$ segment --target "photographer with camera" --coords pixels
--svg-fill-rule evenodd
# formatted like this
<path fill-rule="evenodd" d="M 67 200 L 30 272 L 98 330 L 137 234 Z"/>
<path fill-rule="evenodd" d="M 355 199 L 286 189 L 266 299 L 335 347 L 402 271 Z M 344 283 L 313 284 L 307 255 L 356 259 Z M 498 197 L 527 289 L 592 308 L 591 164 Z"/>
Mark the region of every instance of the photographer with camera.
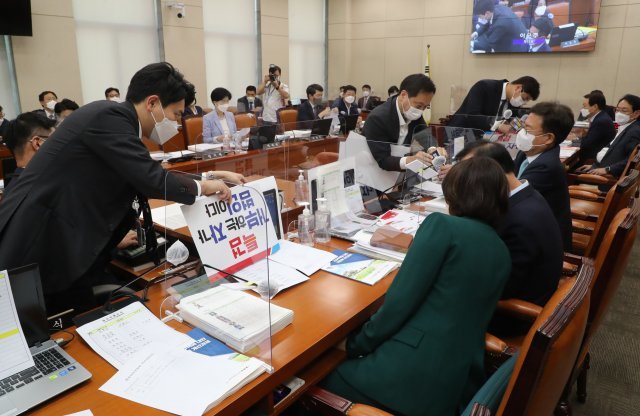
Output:
<path fill-rule="evenodd" d="M 278 109 L 286 106 L 286 101 L 289 97 L 289 90 L 288 86 L 280 81 L 281 69 L 278 65 L 271 64 L 269 67 L 269 74 L 265 76 L 263 82 L 258 86 L 257 91 L 258 94 L 263 94 L 263 122 L 274 124 L 277 123 L 276 113 Z"/>

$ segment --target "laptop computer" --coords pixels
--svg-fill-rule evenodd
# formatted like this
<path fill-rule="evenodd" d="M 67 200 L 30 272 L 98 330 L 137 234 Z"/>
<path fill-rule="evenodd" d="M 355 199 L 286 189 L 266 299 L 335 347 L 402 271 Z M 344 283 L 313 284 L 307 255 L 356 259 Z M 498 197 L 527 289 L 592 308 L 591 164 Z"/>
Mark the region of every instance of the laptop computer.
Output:
<path fill-rule="evenodd" d="M 262 149 L 264 144 L 273 143 L 275 140 L 277 125 L 273 124 L 273 125 L 268 124 L 257 127 L 252 127 L 250 133 L 249 145 L 248 150 Z"/>
<path fill-rule="evenodd" d="M 22 329 L 34 361 L 35 366 L 4 378 L 0 382 L 0 415 L 18 415 L 63 392 L 91 378 L 91 374 L 80 364 L 49 338 L 49 325 L 47 321 L 44 299 L 38 266 L 34 264 L 8 271 L 9 281 L 12 289 L 15 305 Z M 11 337 L 0 337 L 0 351 L 5 349 L 11 341 Z"/>
<path fill-rule="evenodd" d="M 328 136 L 333 120 L 330 118 L 323 119 L 318 119 L 314 120 L 311 133 L 311 138 L 317 138 L 324 137 Z"/>
<path fill-rule="evenodd" d="M 550 34 L 549 42 L 548 46 L 558 46 L 565 42 L 574 40 L 577 28 L 577 26 L 573 23 L 568 23 L 568 24 L 557 26 L 553 28 Z"/>
<path fill-rule="evenodd" d="M 347 135 L 350 131 L 355 130 L 357 122 L 359 116 L 357 115 L 349 115 L 345 117 L 341 116 L 339 118 L 341 124 L 340 129 L 340 130 L 343 135 Z"/>

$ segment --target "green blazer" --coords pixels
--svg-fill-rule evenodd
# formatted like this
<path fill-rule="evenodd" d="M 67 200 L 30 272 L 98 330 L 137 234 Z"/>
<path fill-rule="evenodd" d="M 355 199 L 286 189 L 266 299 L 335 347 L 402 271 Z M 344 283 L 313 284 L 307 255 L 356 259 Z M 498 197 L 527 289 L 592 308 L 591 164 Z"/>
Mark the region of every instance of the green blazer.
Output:
<path fill-rule="evenodd" d="M 484 382 L 484 342 L 486 329 L 510 273 L 511 263 L 508 249 L 490 226 L 476 220 L 433 213 L 427 217 L 421 226 L 400 270 L 388 291 L 383 305 L 359 331 L 348 337 L 347 345 L 348 360 L 341 364 L 336 371 L 351 387 L 386 408 L 407 415 L 453 415 L 462 410 Z"/>

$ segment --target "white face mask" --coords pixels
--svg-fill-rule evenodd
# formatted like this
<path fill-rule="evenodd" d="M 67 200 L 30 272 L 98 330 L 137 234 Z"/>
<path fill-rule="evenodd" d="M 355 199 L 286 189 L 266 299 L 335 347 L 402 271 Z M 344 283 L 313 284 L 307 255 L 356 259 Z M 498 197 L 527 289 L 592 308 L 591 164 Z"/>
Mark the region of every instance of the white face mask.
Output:
<path fill-rule="evenodd" d="M 588 108 L 583 108 L 580 110 L 581 116 L 585 118 L 589 116 L 590 112 Z"/>
<path fill-rule="evenodd" d="M 46 103 L 47 110 L 48 108 L 50 111 L 54 111 L 55 105 L 58 103 L 55 100 L 51 100 Z"/>
<path fill-rule="evenodd" d="M 255 97 L 251 96 L 247 96 L 247 101 L 249 102 L 253 102 L 255 101 Z"/>
<path fill-rule="evenodd" d="M 370 92 L 366 90 L 365 91 L 364 90 L 362 94 L 363 96 L 364 97 L 368 97 L 370 94 Z"/>
<path fill-rule="evenodd" d="M 112 101 L 119 103 L 122 102 L 121 98 L 117 96 L 112 96 L 114 97 L 110 97 L 109 100 Z"/>
<path fill-rule="evenodd" d="M 534 139 L 540 135 L 537 136 L 529 133 L 527 133 L 525 129 L 520 129 L 516 137 L 516 147 L 520 150 L 524 152 L 530 151 L 534 147 L 540 146 L 544 146 L 544 144 L 537 145 L 533 144 Z"/>
<path fill-rule="evenodd" d="M 229 104 L 227 103 L 219 103 L 221 104 L 217 104 L 217 106 L 218 110 L 222 112 L 226 112 L 229 106 Z"/>
<path fill-rule="evenodd" d="M 411 106 L 410 101 L 409 104 L 409 109 L 403 112 L 404 115 L 407 120 L 413 121 L 418 119 L 423 115 L 423 111 Z"/>
<path fill-rule="evenodd" d="M 346 96 L 344 99 L 345 102 L 349 104 L 351 104 L 355 101 L 355 97 L 353 96 Z"/>
<path fill-rule="evenodd" d="M 178 125 L 177 121 L 173 121 L 168 119 L 165 114 L 161 104 L 160 104 L 163 114 L 164 119 L 158 122 L 151 111 L 151 115 L 155 123 L 155 125 L 150 135 L 150 139 L 161 146 L 178 133 Z"/>
<path fill-rule="evenodd" d="M 537 6 L 535 10 L 535 15 L 538 16 L 543 16 L 546 10 L 546 6 Z"/>
<path fill-rule="evenodd" d="M 615 122 L 620 125 L 623 125 L 629 123 L 630 119 L 630 116 L 626 114 L 620 112 L 616 112 L 615 115 Z"/>
<path fill-rule="evenodd" d="M 514 107 L 520 107 L 524 104 L 524 100 L 521 95 L 520 93 L 516 93 L 510 100 L 510 104 Z"/>
<path fill-rule="evenodd" d="M 482 25 L 486 25 L 489 21 L 489 20 L 483 17 L 479 17 L 477 20 L 478 24 Z"/>

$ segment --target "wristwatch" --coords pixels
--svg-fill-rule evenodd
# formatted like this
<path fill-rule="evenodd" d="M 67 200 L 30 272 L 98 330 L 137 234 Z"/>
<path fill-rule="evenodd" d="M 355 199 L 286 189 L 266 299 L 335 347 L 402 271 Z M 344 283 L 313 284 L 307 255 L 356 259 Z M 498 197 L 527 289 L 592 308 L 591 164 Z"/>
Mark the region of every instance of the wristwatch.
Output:
<path fill-rule="evenodd" d="M 610 166 L 608 166 L 604 168 L 606 172 L 606 173 L 610 173 L 611 171 L 611 170 Z"/>

